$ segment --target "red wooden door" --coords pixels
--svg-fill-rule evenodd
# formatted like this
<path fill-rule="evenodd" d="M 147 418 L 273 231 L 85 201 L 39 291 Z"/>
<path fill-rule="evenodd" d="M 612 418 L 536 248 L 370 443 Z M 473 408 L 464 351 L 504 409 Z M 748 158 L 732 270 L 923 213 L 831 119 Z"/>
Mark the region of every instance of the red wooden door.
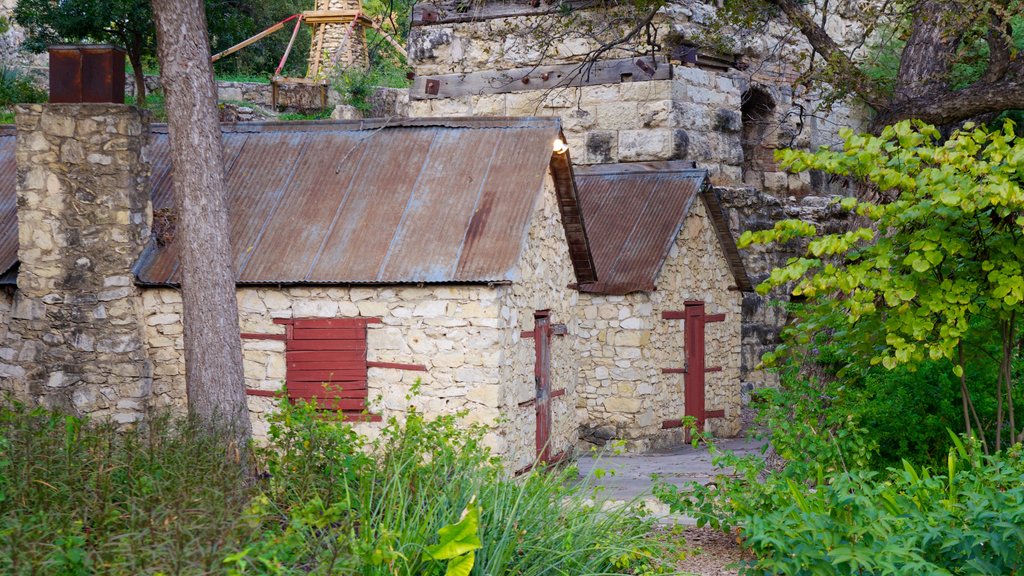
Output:
<path fill-rule="evenodd" d="M 536 447 L 538 459 L 542 461 L 550 461 L 550 441 L 552 418 L 551 405 L 550 356 L 552 329 L 549 311 L 540 311 L 535 313 L 534 341 L 535 345 L 535 381 L 536 437 Z"/>
<path fill-rule="evenodd" d="M 684 337 L 685 357 L 684 398 L 685 404 L 684 411 L 685 415 L 694 417 L 697 421 L 698 428 L 703 430 L 705 419 L 705 338 L 705 307 L 703 302 L 686 301 L 685 306 L 685 316 Z"/>

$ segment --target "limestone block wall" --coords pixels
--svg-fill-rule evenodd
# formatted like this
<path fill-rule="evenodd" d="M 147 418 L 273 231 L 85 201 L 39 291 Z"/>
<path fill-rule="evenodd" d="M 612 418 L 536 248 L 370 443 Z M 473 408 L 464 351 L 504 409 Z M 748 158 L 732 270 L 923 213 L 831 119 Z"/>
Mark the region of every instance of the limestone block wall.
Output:
<path fill-rule="evenodd" d="M 706 366 L 721 366 L 723 371 L 706 373 L 705 402 L 707 410 L 725 410 L 725 418 L 708 420 L 708 428 L 718 436 L 731 436 L 738 432 L 740 423 L 740 376 L 741 294 L 727 289 L 734 281 L 702 202 L 696 200 L 658 278 L 655 292 L 629 294 L 624 296 L 579 294 L 581 383 L 578 401 L 585 436 L 606 440 L 613 437 L 626 440 L 629 449 L 639 452 L 682 442 L 680 429 L 662 430 L 662 421 L 681 418 L 684 412 L 683 374 L 662 374 L 662 368 L 682 368 L 684 363 L 683 320 L 663 320 L 662 312 L 683 310 L 686 300 L 703 300 L 707 314 L 725 314 L 725 322 L 708 323 L 705 330 Z"/>
<path fill-rule="evenodd" d="M 145 148 L 148 136 L 148 117 L 133 107 L 111 104 L 28 105 L 17 109 L 17 180 L 20 268 L 7 337 L 0 345 L 0 387 L 45 406 L 97 417 L 109 417 L 122 425 L 142 420 L 148 408 L 152 367 L 144 352 L 138 293 L 130 271 L 148 239 L 151 216 Z"/>
<path fill-rule="evenodd" d="M 389 368 L 369 368 L 368 379 L 370 413 L 401 418 L 411 405 L 430 416 L 466 411 L 464 422 L 494 426 L 485 441 L 512 466 L 520 467 L 534 460 L 535 419 L 529 409 L 518 405 L 533 394 L 533 340 L 520 338 L 521 330 L 531 330 L 534 309 L 551 309 L 554 321 L 570 323 L 573 299 L 566 286 L 574 280 L 550 178 L 536 208 L 517 280 L 513 285 L 444 285 L 341 287 L 241 287 L 238 292 L 241 333 L 284 334 L 284 327 L 273 322 L 275 318 L 331 318 L 362 317 L 381 318 L 381 323 L 368 325 L 367 361 L 424 365 L 426 372 Z M 144 292 L 146 348 L 155 365 L 153 388 L 155 406 L 185 408 L 184 368 L 180 294 L 173 288 L 145 288 Z M 552 362 L 553 389 L 566 388 L 568 394 L 553 401 L 555 449 L 570 448 L 576 439 L 575 389 L 578 372 L 572 328 L 568 336 L 556 337 Z M 286 376 L 284 341 L 243 339 L 244 369 L 247 387 L 274 391 L 282 389 Z M 250 395 L 249 402 L 256 437 L 266 435 L 268 414 L 273 408 L 275 399 Z M 359 423 L 360 431 L 372 435 L 380 424 Z"/>
<path fill-rule="evenodd" d="M 824 108 L 818 94 L 794 89 L 800 57 L 808 47 L 775 24 L 758 37 L 742 38 L 743 68 L 673 64 L 671 80 L 631 81 L 574 88 L 525 90 L 518 85 L 513 92 L 497 94 L 487 85 L 465 96 L 426 99 L 423 94 L 411 93 L 410 112 L 413 116 L 482 115 L 536 115 L 561 117 L 576 162 L 586 164 L 655 160 L 690 159 L 709 171 L 713 183 L 723 185 L 749 184 L 779 196 L 805 196 L 825 183 L 808 175 L 791 176 L 776 169 L 772 153 L 779 147 L 815 148 L 836 143 L 838 127 L 863 125 L 864 112 L 843 102 Z M 563 27 L 601 17 L 601 13 L 574 12 L 565 22 L 555 15 L 495 18 L 476 22 L 425 24 L 414 26 L 409 42 L 410 60 L 417 75 L 454 78 L 474 72 L 508 70 L 519 67 L 579 64 L 587 53 L 597 48 L 599 34 L 578 24 L 579 33 Z M 699 1 L 668 6 L 655 20 L 661 40 L 669 35 L 691 39 L 715 9 Z M 855 38 L 857 30 L 840 14 L 829 18 L 831 28 L 845 38 Z M 601 59 L 634 58 L 644 53 L 645 47 L 619 47 L 602 54 Z M 545 44 L 548 35 L 559 39 Z"/>
<path fill-rule="evenodd" d="M 6 342 L 7 337 L 8 327 L 13 304 L 13 289 L 5 288 L 0 288 L 0 343 Z M 0 362 L 9 361 L 9 358 L 0 357 Z"/>
<path fill-rule="evenodd" d="M 589 86 L 548 92 L 542 90 L 430 100 L 410 99 L 409 114 L 414 117 L 473 116 L 556 116 L 561 118 L 565 135 L 576 164 L 590 164 L 687 158 L 686 133 L 677 134 L 678 114 L 673 112 L 672 96 L 673 82 L 668 80 L 656 81 Z"/>
<path fill-rule="evenodd" d="M 499 323 L 498 289 L 478 286 L 400 286 L 392 287 L 247 287 L 238 289 L 240 328 L 243 333 L 284 334 L 284 326 L 274 323 L 274 318 L 329 318 L 364 317 L 381 318 L 382 324 L 370 324 L 367 331 L 368 361 L 424 365 L 426 372 L 370 367 L 368 377 L 370 412 L 399 417 L 410 405 L 430 415 L 468 410 L 466 421 L 492 424 L 497 415 L 496 397 L 487 386 L 497 384 L 500 352 L 496 347 L 506 329 Z M 159 406 L 185 407 L 183 344 L 181 334 L 181 298 L 174 288 L 145 289 L 147 349 L 157 365 L 154 374 L 154 403 Z M 247 388 L 274 391 L 282 389 L 286 376 L 284 341 L 243 339 L 243 359 Z M 266 434 L 265 414 L 272 410 L 275 399 L 250 395 L 249 400 L 255 435 Z M 422 380 L 418 395 L 407 400 L 417 379 Z M 498 448 L 500 432 L 489 439 Z M 363 430 L 371 430 L 376 426 L 364 423 Z"/>
<path fill-rule="evenodd" d="M 499 305 L 502 322 L 508 323 L 512 329 L 506 332 L 501 347 L 503 351 L 499 381 L 502 386 L 502 409 L 510 418 L 510 432 L 507 438 L 509 453 L 515 455 L 511 467 L 517 470 L 533 462 L 536 455 L 536 407 L 528 402 L 536 396 L 535 373 L 535 339 L 521 337 L 522 331 L 534 331 L 534 313 L 539 310 L 549 310 L 552 324 L 565 324 L 567 335 L 552 335 L 550 377 L 552 393 L 563 389 L 565 394 L 551 399 L 552 427 L 548 452 L 553 456 L 572 450 L 578 437 L 578 422 L 575 408 L 578 384 L 579 362 L 576 352 L 578 327 L 574 312 L 578 297 L 568 286 L 576 281 L 570 258 L 552 181 L 547 177 L 543 197 L 532 218 L 525 250 L 518 267 L 518 281 L 502 289 Z"/>

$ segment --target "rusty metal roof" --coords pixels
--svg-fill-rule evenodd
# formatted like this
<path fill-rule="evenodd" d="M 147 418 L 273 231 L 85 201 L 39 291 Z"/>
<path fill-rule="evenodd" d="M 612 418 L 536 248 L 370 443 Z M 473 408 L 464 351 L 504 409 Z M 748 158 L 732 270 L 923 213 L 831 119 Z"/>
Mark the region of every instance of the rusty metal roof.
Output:
<path fill-rule="evenodd" d="M 16 173 L 15 150 L 15 132 L 13 127 L 0 127 L 0 284 L 7 283 L 8 273 L 16 265 L 18 258 L 18 233 L 16 203 Z"/>
<path fill-rule="evenodd" d="M 464 120 L 424 119 L 389 124 L 384 121 L 240 124 L 224 130 L 224 140 L 231 235 L 239 284 L 495 282 L 515 280 L 516 266 L 527 236 L 529 221 L 541 193 L 552 155 L 552 143 L 561 131 L 557 119 L 498 119 L 477 118 Z M 163 246 L 153 241 L 140 259 L 135 271 L 142 284 L 177 284 L 180 278 L 174 240 Z M 151 152 L 154 210 L 173 207 L 168 142 L 163 130 L 157 128 Z"/>
<path fill-rule="evenodd" d="M 605 294 L 625 294 L 630 292 L 655 290 L 659 273 L 685 221 L 694 200 L 699 196 L 705 203 L 709 202 L 706 171 L 693 169 L 690 162 L 653 162 L 636 164 L 620 164 L 577 167 L 575 171 L 580 202 L 596 267 L 598 282 L 580 285 L 580 291 Z M 725 225 L 725 219 L 711 219 L 726 252 L 725 241 L 731 242 L 732 252 L 737 250 L 727 227 L 723 230 L 729 240 L 717 228 Z"/>
<path fill-rule="evenodd" d="M 223 126 L 231 236 L 239 284 L 496 282 L 515 280 L 515 268 L 528 233 L 528 225 L 548 171 L 553 173 L 573 264 L 580 282 L 594 281 L 594 268 L 573 185 L 568 157 L 552 159 L 552 142 L 561 132 L 557 118 L 491 118 L 429 119 L 390 121 L 251 123 Z M 0 131 L 0 283 L 14 276 L 6 272 L 17 264 L 17 227 L 13 130 Z M 158 242 L 152 239 L 134 269 L 141 284 L 164 285 L 180 282 L 175 235 L 164 226 Z M 153 208 L 164 222 L 173 221 L 173 188 L 166 126 L 154 126 L 150 153 Z"/>

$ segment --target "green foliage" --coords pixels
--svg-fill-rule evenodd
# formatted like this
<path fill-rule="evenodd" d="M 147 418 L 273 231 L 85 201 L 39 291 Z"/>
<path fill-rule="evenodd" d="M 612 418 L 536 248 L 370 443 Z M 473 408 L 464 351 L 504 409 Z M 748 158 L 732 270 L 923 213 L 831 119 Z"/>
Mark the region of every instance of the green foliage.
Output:
<path fill-rule="evenodd" d="M 410 66 L 397 53 L 383 35 L 374 30 L 370 29 L 366 31 L 369 61 L 369 66 L 367 70 L 354 69 L 340 70 L 331 76 L 333 88 L 338 91 L 345 103 L 354 107 L 366 114 L 372 109 L 371 99 L 376 87 L 406 87 L 410 85 L 408 77 Z M 382 21 L 382 29 L 396 41 L 405 45 L 410 30 L 412 8 L 415 3 L 410 0 L 368 0 L 364 5 L 364 11 L 372 18 L 376 18 Z"/>
<path fill-rule="evenodd" d="M 1024 276 L 1020 275 L 1024 246 L 1022 233 L 1024 198 L 1017 170 L 1024 168 L 1024 139 L 1017 139 L 1011 122 L 994 132 L 969 125 L 940 144 L 938 130 L 920 123 L 903 122 L 885 129 L 879 137 L 843 131 L 844 150 L 810 153 L 788 150 L 778 154 L 783 167 L 795 171 L 813 169 L 863 179 L 882 191 L 899 193 L 899 197 L 890 203 L 879 204 L 843 198 L 842 207 L 870 220 L 873 225 L 844 233 L 816 237 L 809 242 L 806 254 L 775 270 L 758 291 L 795 282 L 793 294 L 811 297 L 842 294 L 833 304 L 859 334 L 882 335 L 882 342 L 872 352 L 871 361 L 888 367 L 942 358 L 957 363 L 957 347 L 971 332 L 973 319 L 983 313 L 1003 319 L 1018 310 L 1024 297 Z M 739 244 L 785 242 L 796 237 L 816 235 L 815 227 L 803 221 L 779 221 L 772 230 L 742 234 Z"/>
<path fill-rule="evenodd" d="M 451 416 L 430 420 L 411 410 L 402 423 L 392 419 L 375 440 L 369 441 L 356 434 L 349 425 L 322 416 L 312 406 L 282 406 L 270 429 L 270 443 L 263 454 L 271 477 L 266 492 L 252 503 L 246 516 L 262 535 L 225 561 L 231 574 L 330 574 L 341 573 L 418 575 L 475 574 L 487 575 L 655 573 L 665 547 L 646 538 L 653 523 L 623 507 L 604 511 L 587 484 L 576 484 L 576 470 L 536 471 L 512 480 L 482 442 L 485 429 L 475 426 L 465 429 Z"/>
<path fill-rule="evenodd" d="M 18 103 L 38 103 L 47 101 L 47 92 L 36 85 L 31 78 L 15 69 L 0 65 L 0 108 L 7 108 Z"/>
<path fill-rule="evenodd" d="M 18 0 L 13 12 L 14 20 L 26 30 L 25 48 L 42 53 L 49 45 L 82 42 L 86 41 L 119 45 L 126 49 L 131 65 L 140 67 L 152 62 L 155 51 L 155 34 L 150 3 L 146 0 Z"/>
<path fill-rule="evenodd" d="M 271 425 L 269 443 L 256 458 L 266 472 L 254 486 L 229 459 L 221 441 L 182 421 L 160 418 L 143 430 L 126 431 L 19 405 L 0 410 L 0 574 L 230 574 L 362 574 L 436 576 L 562 574 L 661 574 L 672 545 L 648 538 L 654 521 L 629 506 L 605 509 L 587 482 L 578 483 L 576 470 L 538 470 L 513 480 L 483 445 L 483 428 L 463 428 L 454 416 L 429 421 L 413 410 L 402 423 L 392 419 L 373 441 L 358 435 L 351 426 L 309 407 L 284 404 Z"/>
<path fill-rule="evenodd" d="M 1024 562 L 1024 485 L 1019 481 L 1024 469 L 1018 450 L 1003 457 L 983 457 L 960 446 L 950 451 L 943 475 L 905 463 L 901 469 L 890 469 L 887 477 L 873 472 L 843 473 L 811 492 L 791 481 L 785 485 L 791 499 L 778 508 L 743 519 L 745 544 L 759 557 L 752 573 L 787 574 L 950 574 L 999 575 L 1016 573 Z"/>
<path fill-rule="evenodd" d="M 131 63 L 147 70 L 157 70 L 155 32 L 149 0 L 18 0 L 14 13 L 15 21 L 26 29 L 26 48 L 39 52 L 54 44 L 90 41 L 117 44 L 127 49 Z M 211 50 L 216 53 L 232 46 L 284 19 L 308 8 L 307 0 L 205 0 Z M 278 65 L 291 35 L 291 27 L 286 28 L 215 63 L 215 73 L 236 76 L 256 76 L 266 81 Z M 304 75 L 310 42 L 309 26 L 302 25 L 284 73 L 294 75 Z"/>
<path fill-rule="evenodd" d="M 1012 574 L 1024 561 L 1024 483 L 1019 482 L 1024 469 L 1020 445 L 997 457 L 983 456 L 976 445 L 969 448 L 949 432 L 954 442 L 938 474 L 906 462 L 883 473 L 861 469 L 834 469 L 847 458 L 842 449 L 847 446 L 857 449 L 851 437 L 822 440 L 804 439 L 815 470 L 807 477 L 807 469 L 788 467 L 780 471 L 768 470 L 760 458 L 718 452 L 709 441 L 716 465 L 734 468 L 735 474 L 720 476 L 709 486 L 693 483 L 680 489 L 668 484 L 656 485 L 656 493 L 674 512 L 692 515 L 701 524 L 739 533 L 744 543 L 758 558 L 740 573 L 806 575 L 887 574 Z M 820 450 L 827 441 L 833 443 L 835 450 Z"/>
<path fill-rule="evenodd" d="M 365 113 L 369 113 L 372 107 L 371 99 L 377 87 L 402 87 L 408 84 L 405 69 L 390 65 L 372 67 L 366 71 L 356 69 L 346 70 L 333 79 L 333 86 L 341 95 L 346 104 L 353 106 Z"/>
<path fill-rule="evenodd" d="M 693 483 L 680 489 L 671 484 L 655 483 L 654 493 L 674 510 L 683 512 L 696 519 L 698 525 L 730 531 L 744 524 L 746 518 L 787 505 L 790 496 L 785 486 L 791 482 L 811 485 L 822 482 L 831 475 L 868 466 L 878 446 L 855 416 L 840 410 L 842 389 L 832 384 L 810 381 L 787 373 L 780 388 L 760 390 L 755 398 L 758 422 L 762 429 L 770 430 L 770 444 L 787 465 L 779 469 L 770 469 L 761 455 L 738 456 L 730 452 L 719 451 L 711 438 L 697 429 L 693 420 L 683 423 L 691 429 L 694 445 L 706 443 L 715 465 L 723 469 L 733 469 L 735 474 L 720 474 L 708 485 Z"/>
<path fill-rule="evenodd" d="M 226 49 L 293 15 L 312 8 L 311 0 L 205 0 L 205 4 L 212 52 L 217 53 Z M 294 28 L 293 20 L 285 28 L 218 61 L 214 66 L 218 78 L 253 80 L 267 82 L 282 58 Z M 303 24 L 282 73 L 286 76 L 304 76 L 311 38 L 310 26 Z"/>
<path fill-rule="evenodd" d="M 222 443 L 183 421 L 160 418 L 151 423 L 147 432 L 118 433 L 113 427 L 16 405 L 0 408 L 0 573 L 14 575 L 46 573 L 65 575 L 94 574 L 125 575 L 165 573 L 208 573 L 218 568 L 226 547 L 233 547 L 240 536 L 240 513 L 251 494 L 238 467 L 229 463 Z"/>

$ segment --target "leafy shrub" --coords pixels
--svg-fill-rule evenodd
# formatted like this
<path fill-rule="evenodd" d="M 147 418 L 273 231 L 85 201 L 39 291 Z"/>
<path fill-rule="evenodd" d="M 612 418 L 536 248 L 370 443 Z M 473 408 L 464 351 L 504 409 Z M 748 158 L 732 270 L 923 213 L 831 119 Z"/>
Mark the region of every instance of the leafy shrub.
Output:
<path fill-rule="evenodd" d="M 184 421 L 161 417 L 151 423 L 147 432 L 118 433 L 115 428 L 16 404 L 0 409 L 0 573 L 13 575 L 45 573 L 63 575 L 93 574 L 126 575 L 164 573 L 208 573 L 218 571 L 226 549 L 237 546 L 234 539 L 242 537 L 241 512 L 251 496 L 239 467 L 230 464 L 221 443 Z"/>
<path fill-rule="evenodd" d="M 791 498 L 789 503 L 769 512 L 745 518 L 743 533 L 749 547 L 758 555 L 757 573 L 812 574 L 975 574 L 998 575 L 1016 573 L 1024 563 L 1024 484 L 1020 479 L 1024 470 L 1018 449 L 995 458 L 965 451 L 962 444 L 950 451 L 946 474 L 934 474 L 905 462 L 903 469 L 891 469 L 889 477 L 872 472 L 841 473 L 811 492 L 790 481 L 787 485 Z"/>
<path fill-rule="evenodd" d="M 251 503 L 247 517 L 263 535 L 227 560 L 233 574 L 332 574 L 337 573 L 427 575 L 444 573 L 447 565 L 437 553 L 444 534 L 475 508 L 479 514 L 479 549 L 474 550 L 473 574 L 487 575 L 655 573 L 665 546 L 647 539 L 652 521 L 623 507 L 603 511 L 591 488 L 576 482 L 576 469 L 534 472 L 513 480 L 482 443 L 484 428 L 459 426 L 454 415 L 429 420 L 416 411 L 409 412 L 403 424 L 392 418 L 377 439 L 369 441 L 355 433 L 349 425 L 321 416 L 311 407 L 291 407 L 285 404 L 273 420 L 268 448 L 262 453 L 271 477 L 265 493 Z"/>
<path fill-rule="evenodd" d="M 680 490 L 670 485 L 658 485 L 655 492 L 676 512 L 692 514 L 700 524 L 738 532 L 758 559 L 743 570 L 747 574 L 828 575 L 863 574 L 1012 574 L 1024 563 L 1024 483 L 1020 481 L 1024 468 L 1020 445 L 996 456 L 982 455 L 977 445 L 968 448 L 950 432 L 953 442 L 942 475 L 904 461 L 901 468 L 891 468 L 883 473 L 862 469 L 827 471 L 819 463 L 815 474 L 802 478 L 791 469 L 768 471 L 763 460 L 755 456 L 739 457 L 713 449 L 716 465 L 735 468 L 735 476 L 722 475 L 711 485 L 692 484 Z"/>

